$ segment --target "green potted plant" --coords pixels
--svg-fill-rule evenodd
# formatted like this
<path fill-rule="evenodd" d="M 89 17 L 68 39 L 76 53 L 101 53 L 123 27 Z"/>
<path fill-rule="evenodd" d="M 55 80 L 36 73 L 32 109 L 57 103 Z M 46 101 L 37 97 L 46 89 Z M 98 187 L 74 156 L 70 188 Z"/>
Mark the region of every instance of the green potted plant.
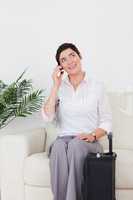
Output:
<path fill-rule="evenodd" d="M 27 71 L 25 70 L 18 78 L 17 80 L 8 85 L 6 84 L 1 80 L 0 81 L 0 129 L 4 128 L 6 126 L 13 120 L 17 117 L 25 117 L 32 114 L 34 112 L 39 111 L 40 108 L 42 103 L 43 98 L 42 94 L 43 90 L 34 90 L 32 84 L 32 80 L 22 79 L 24 74 Z"/>

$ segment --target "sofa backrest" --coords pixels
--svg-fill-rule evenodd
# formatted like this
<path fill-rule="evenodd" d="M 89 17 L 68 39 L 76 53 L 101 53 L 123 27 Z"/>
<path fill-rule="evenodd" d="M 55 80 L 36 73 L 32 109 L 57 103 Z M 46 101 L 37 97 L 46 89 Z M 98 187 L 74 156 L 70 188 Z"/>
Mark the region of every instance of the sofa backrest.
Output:
<path fill-rule="evenodd" d="M 116 149 L 133 149 L 133 129 L 132 131 L 133 123 L 133 91 L 132 93 L 128 92 L 129 93 L 124 92 L 122 93 L 110 92 L 109 94 L 108 92 L 109 101 L 111 108 L 112 112 L 113 124 L 113 147 Z M 46 151 L 47 150 L 49 146 L 57 136 L 58 129 L 57 128 L 54 124 L 55 123 L 47 123 L 46 128 L 45 127 L 47 134 Z M 106 150 L 107 148 L 108 150 L 108 141 L 106 137 L 103 137 L 100 141 Z"/>
<path fill-rule="evenodd" d="M 112 112 L 113 126 L 114 144 L 114 148 L 118 148 L 133 149 L 133 129 L 132 131 L 133 123 L 133 92 L 124 92 L 122 93 L 110 93 L 108 94 Z"/>

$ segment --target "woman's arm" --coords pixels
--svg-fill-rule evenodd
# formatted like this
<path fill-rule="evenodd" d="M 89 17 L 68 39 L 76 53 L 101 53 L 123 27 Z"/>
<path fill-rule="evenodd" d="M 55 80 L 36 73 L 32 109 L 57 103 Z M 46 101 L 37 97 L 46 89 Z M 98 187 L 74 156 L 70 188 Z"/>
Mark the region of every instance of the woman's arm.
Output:
<path fill-rule="evenodd" d="M 97 140 L 99 139 L 107 134 L 107 133 L 112 132 L 112 116 L 110 107 L 108 99 L 108 97 L 102 84 L 100 87 L 99 93 L 98 108 L 98 110 L 99 124 L 97 128 L 90 134 L 91 133 L 82 133 L 77 137 L 79 138 L 89 142 L 93 142 L 96 138 Z"/>
<path fill-rule="evenodd" d="M 53 86 L 51 90 L 50 94 L 46 102 L 43 106 L 42 109 L 42 115 L 45 121 L 52 121 L 55 115 L 56 107 L 57 104 L 58 106 L 58 91 L 60 87 L 62 80 L 63 75 L 64 71 L 63 73 L 62 68 L 61 66 L 56 66 L 54 70 L 52 76 L 53 82 Z"/>
<path fill-rule="evenodd" d="M 53 86 L 51 90 L 50 95 L 48 98 L 48 99 L 42 108 L 42 112 L 43 118 L 47 121 L 52 121 L 55 115 L 55 106 L 57 102 L 58 87 L 54 86 Z"/>
<path fill-rule="evenodd" d="M 53 86 L 51 90 L 51 92 L 49 97 L 44 106 L 44 110 L 47 115 L 51 115 L 51 114 L 55 113 L 55 107 L 57 99 L 58 89 L 56 86 Z"/>

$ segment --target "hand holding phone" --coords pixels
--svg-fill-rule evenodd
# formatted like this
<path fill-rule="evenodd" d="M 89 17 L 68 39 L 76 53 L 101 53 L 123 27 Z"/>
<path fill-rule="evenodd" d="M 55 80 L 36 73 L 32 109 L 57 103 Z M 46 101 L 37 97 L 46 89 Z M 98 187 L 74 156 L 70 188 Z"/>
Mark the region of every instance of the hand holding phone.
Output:
<path fill-rule="evenodd" d="M 64 72 L 63 67 L 59 66 L 59 70 L 60 70 L 57 75 L 57 77 L 60 77 Z"/>
<path fill-rule="evenodd" d="M 54 83 L 55 86 L 59 87 L 62 81 L 62 77 L 64 73 L 64 71 L 62 67 L 58 65 L 59 66 L 56 66 L 52 75 L 52 76 Z"/>

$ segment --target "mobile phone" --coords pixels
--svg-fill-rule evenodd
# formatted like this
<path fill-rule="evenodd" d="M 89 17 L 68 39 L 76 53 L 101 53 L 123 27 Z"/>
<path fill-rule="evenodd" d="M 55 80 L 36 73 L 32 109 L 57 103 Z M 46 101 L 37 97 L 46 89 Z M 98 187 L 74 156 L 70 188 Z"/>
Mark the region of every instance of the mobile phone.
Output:
<path fill-rule="evenodd" d="M 64 73 L 63 67 L 60 66 L 59 70 L 60 68 L 60 71 L 57 76 L 59 77 L 60 75 Z"/>

